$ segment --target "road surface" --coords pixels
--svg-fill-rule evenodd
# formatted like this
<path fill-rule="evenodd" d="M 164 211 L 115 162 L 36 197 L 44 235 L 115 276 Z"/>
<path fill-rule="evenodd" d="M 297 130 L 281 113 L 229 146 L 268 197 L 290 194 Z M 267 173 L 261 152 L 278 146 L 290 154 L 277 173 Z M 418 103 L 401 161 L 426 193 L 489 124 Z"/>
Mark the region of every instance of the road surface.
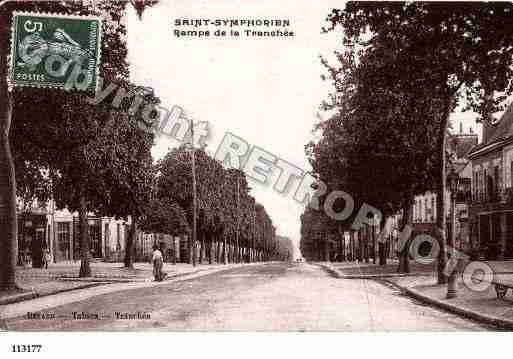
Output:
<path fill-rule="evenodd" d="M 7 320 L 3 323 L 11 330 L 145 330 L 169 330 L 278 331 L 417 331 L 485 330 L 490 329 L 476 323 L 422 304 L 402 295 L 399 291 L 374 281 L 339 279 L 333 277 L 317 266 L 304 263 L 274 263 L 241 267 L 211 274 L 197 278 L 153 287 L 133 289 L 105 294 Z M 41 318 L 42 312 L 47 318 Z"/>

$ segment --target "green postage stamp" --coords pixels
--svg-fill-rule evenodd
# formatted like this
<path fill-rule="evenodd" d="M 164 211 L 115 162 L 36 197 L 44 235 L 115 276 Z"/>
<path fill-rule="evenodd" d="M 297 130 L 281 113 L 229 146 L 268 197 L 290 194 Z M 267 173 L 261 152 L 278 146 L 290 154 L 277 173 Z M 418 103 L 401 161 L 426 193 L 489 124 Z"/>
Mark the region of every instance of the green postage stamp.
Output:
<path fill-rule="evenodd" d="M 101 29 L 102 21 L 100 17 L 22 12 L 13 12 L 11 47 L 10 80 L 14 86 L 26 86 L 60 88 L 68 90 L 96 90 L 101 50 Z"/>

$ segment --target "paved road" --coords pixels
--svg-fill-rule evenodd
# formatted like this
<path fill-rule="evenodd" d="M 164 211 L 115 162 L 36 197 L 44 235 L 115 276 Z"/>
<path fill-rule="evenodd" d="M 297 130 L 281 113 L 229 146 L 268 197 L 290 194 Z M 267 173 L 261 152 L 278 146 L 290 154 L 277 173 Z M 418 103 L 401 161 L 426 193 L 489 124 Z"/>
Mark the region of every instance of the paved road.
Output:
<path fill-rule="evenodd" d="M 285 263 L 241 267 L 196 278 L 153 287 L 133 289 L 105 294 L 41 311 L 56 317 L 48 319 L 28 319 L 24 317 L 9 319 L 5 323 L 9 329 L 22 330 L 114 330 L 140 329 L 173 330 L 218 330 L 329 331 L 376 330 L 380 331 L 407 330 L 411 331 L 428 330 L 486 330 L 486 328 L 475 323 L 421 304 L 401 295 L 398 291 L 373 281 L 335 279 L 317 266 L 301 263 Z M 116 318 L 116 313 L 121 313 L 120 317 Z"/>

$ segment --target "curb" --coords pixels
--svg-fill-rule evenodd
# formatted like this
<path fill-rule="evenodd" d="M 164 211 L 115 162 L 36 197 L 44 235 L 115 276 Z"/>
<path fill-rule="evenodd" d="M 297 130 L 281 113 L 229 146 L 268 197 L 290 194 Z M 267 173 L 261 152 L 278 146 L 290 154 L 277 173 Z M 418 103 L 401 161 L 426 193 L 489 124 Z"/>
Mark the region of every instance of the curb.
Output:
<path fill-rule="evenodd" d="M 56 279 L 57 281 L 70 282 L 74 282 L 97 283 L 122 283 L 137 282 L 144 281 L 144 279 L 136 278 L 132 279 L 126 278 L 101 278 L 99 277 L 83 278 L 61 277 Z"/>
<path fill-rule="evenodd" d="M 0 305 L 7 305 L 21 302 L 44 297 L 72 291 L 77 290 L 84 289 L 96 286 L 105 285 L 110 283 L 105 281 L 103 282 L 99 282 L 89 283 L 74 287 L 57 290 L 41 294 L 35 291 L 31 291 L 31 292 L 6 298 L 7 299 L 0 299 Z"/>
<path fill-rule="evenodd" d="M 389 275 L 387 276 L 352 276 L 340 274 L 340 271 L 326 264 L 316 264 L 337 278 L 348 279 L 371 279 L 389 284 L 400 290 L 407 295 L 422 302 L 460 316 L 466 318 L 476 321 L 480 323 L 493 326 L 502 329 L 513 330 L 513 321 L 507 320 L 497 317 L 482 314 L 478 312 L 463 308 L 453 304 L 429 297 L 412 288 L 405 287 L 387 279 L 387 277 L 401 277 L 419 275 L 411 273 L 402 275 L 398 274 L 394 276 Z"/>
<path fill-rule="evenodd" d="M 29 291 L 31 292 L 23 293 L 19 294 L 6 297 L 7 298 L 0 299 L 0 306 L 3 305 L 7 305 L 24 301 L 34 299 L 38 297 L 37 293 L 33 291 Z"/>
<path fill-rule="evenodd" d="M 474 320 L 481 323 L 504 329 L 513 330 L 513 321 L 507 320 L 497 317 L 486 315 L 472 310 L 466 309 L 450 303 L 445 302 L 441 300 L 430 297 L 414 289 L 401 286 L 391 281 L 384 279 L 383 281 L 399 289 L 409 296 L 420 301 L 466 318 Z"/>
<path fill-rule="evenodd" d="M 427 273 L 415 272 L 417 273 L 399 273 L 381 274 L 359 275 L 341 275 L 340 278 L 347 279 L 377 279 L 396 278 L 405 277 L 424 276 L 429 274 Z"/>
<path fill-rule="evenodd" d="M 315 265 L 322 267 L 326 271 L 333 276 L 340 279 L 373 279 L 377 280 L 381 279 L 401 277 L 405 277 L 424 276 L 429 273 L 414 272 L 416 273 L 397 273 L 381 274 L 377 274 L 347 275 L 342 273 L 337 269 L 331 266 L 325 264 L 315 263 Z"/>
<path fill-rule="evenodd" d="M 334 268 L 328 265 L 324 264 L 316 263 L 311 263 L 313 264 L 320 267 L 327 272 L 332 276 L 336 278 L 344 278 L 344 276 L 341 272 Z"/>

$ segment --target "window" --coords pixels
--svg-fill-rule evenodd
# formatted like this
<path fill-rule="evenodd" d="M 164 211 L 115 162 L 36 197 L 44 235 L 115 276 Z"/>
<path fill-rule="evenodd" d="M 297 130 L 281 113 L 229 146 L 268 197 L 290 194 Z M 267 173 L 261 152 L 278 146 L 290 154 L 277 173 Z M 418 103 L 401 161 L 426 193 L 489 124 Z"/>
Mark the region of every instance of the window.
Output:
<path fill-rule="evenodd" d="M 476 201 L 477 197 L 477 171 L 474 171 L 473 173 L 471 185 L 472 199 L 474 201 Z"/>
<path fill-rule="evenodd" d="M 89 226 L 88 224 L 89 232 L 90 249 L 94 258 L 98 258 L 102 257 L 101 236 L 101 230 L 100 223 L 96 220 L 89 220 Z"/>
<path fill-rule="evenodd" d="M 121 232 L 120 223 L 117 223 L 117 238 L 116 247 L 116 251 L 120 251 L 121 249 L 121 238 L 120 240 Z"/>
<path fill-rule="evenodd" d="M 434 222 L 435 217 L 434 212 L 435 214 L 435 200 L 434 195 L 431 199 L 431 221 Z"/>
<path fill-rule="evenodd" d="M 483 176 L 483 200 L 487 200 L 489 195 L 489 189 L 490 181 L 488 180 L 488 176 L 487 171 L 488 170 L 484 169 Z"/>
<path fill-rule="evenodd" d="M 479 198 L 482 202 L 485 198 L 484 197 L 484 175 L 485 171 L 484 170 L 480 170 L 478 174 L 479 178 L 479 182 L 478 180 L 479 186 Z"/>
<path fill-rule="evenodd" d="M 426 197 L 424 200 L 424 221 L 427 222 L 429 221 L 428 208 L 428 200 Z"/>
<path fill-rule="evenodd" d="M 475 180 L 474 184 L 475 190 L 475 200 L 479 201 L 479 171 L 476 171 L 475 176 Z"/>
<path fill-rule="evenodd" d="M 494 169 L 494 176 L 493 180 L 494 184 L 493 189 L 493 195 L 495 200 L 497 200 L 499 195 L 501 185 L 500 176 L 500 170 L 499 166 L 495 166 Z"/>
<path fill-rule="evenodd" d="M 70 231 L 71 223 L 69 222 L 57 222 L 57 240 L 58 246 L 60 251 L 63 252 L 67 253 L 69 251 L 70 237 Z"/>
<path fill-rule="evenodd" d="M 493 201 L 495 198 L 494 193 L 495 195 L 495 187 L 494 174 L 490 173 L 489 173 L 487 177 L 487 198 L 490 202 L 491 199 Z"/>

